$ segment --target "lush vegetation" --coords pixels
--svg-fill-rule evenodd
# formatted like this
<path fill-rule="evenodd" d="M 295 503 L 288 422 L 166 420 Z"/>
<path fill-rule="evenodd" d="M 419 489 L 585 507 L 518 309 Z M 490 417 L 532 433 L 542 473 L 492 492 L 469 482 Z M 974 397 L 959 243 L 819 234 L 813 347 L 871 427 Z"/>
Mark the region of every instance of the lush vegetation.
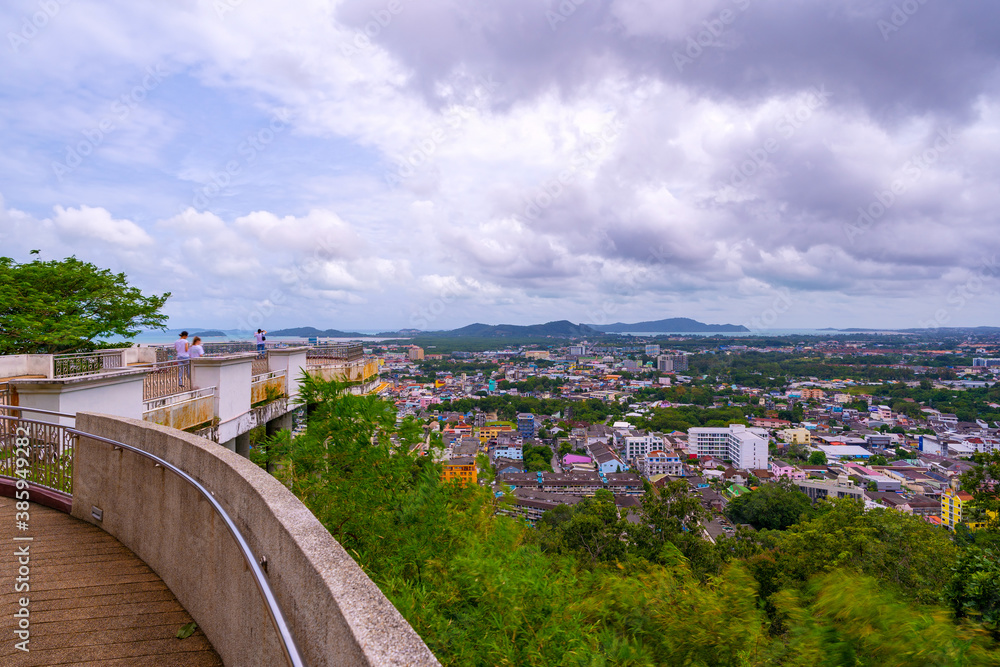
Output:
<path fill-rule="evenodd" d="M 129 285 L 124 273 L 117 274 L 71 257 L 59 260 L 19 263 L 8 257 L 0 257 L 0 343 L 0 355 L 14 354 L 59 353 L 93 349 L 101 337 L 114 336 L 133 338 L 142 327 L 163 328 L 167 318 L 160 311 L 170 294 L 146 296 L 138 289 Z"/>
<path fill-rule="evenodd" d="M 309 381 L 302 390 L 311 407 L 307 433 L 291 441 L 286 435 L 254 451 L 261 463 L 281 461 L 278 474 L 340 541 L 446 665 L 578 665 L 582 666 L 711 665 L 998 665 L 1000 657 L 985 618 L 996 609 L 989 587 L 960 585 L 997 571 L 985 544 L 970 537 L 970 546 L 957 545 L 946 533 L 913 517 L 882 510 L 864 512 L 858 505 L 840 500 L 782 531 L 741 532 L 714 545 L 702 537 L 700 523 L 706 512 L 684 482 L 648 490 L 633 522 L 624 520 L 607 493 L 552 512 L 534 529 L 497 513 L 504 501 L 487 488 L 440 482 L 440 467 L 426 457 L 409 456 L 390 405 L 376 398 L 341 395 L 335 385 Z"/>
<path fill-rule="evenodd" d="M 732 499 L 726 507 L 726 516 L 735 523 L 752 525 L 756 529 L 783 530 L 798 522 L 803 518 L 812 514 L 811 500 L 787 480 L 781 482 L 762 485 L 756 489 Z"/>

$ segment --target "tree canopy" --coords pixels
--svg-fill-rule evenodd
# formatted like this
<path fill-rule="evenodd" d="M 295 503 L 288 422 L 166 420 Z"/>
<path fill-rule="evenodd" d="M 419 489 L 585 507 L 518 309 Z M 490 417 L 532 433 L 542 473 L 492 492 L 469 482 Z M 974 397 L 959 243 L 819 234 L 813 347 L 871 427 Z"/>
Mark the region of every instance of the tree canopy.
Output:
<path fill-rule="evenodd" d="M 783 530 L 796 523 L 804 516 L 811 514 L 811 504 L 809 498 L 795 487 L 787 479 L 776 483 L 765 484 L 752 491 L 743 494 L 730 501 L 726 509 L 727 516 L 734 522 L 749 524 L 758 529 Z"/>
<path fill-rule="evenodd" d="M 159 311 L 171 294 L 145 296 L 139 289 L 129 285 L 125 273 L 116 274 L 74 257 L 58 260 L 19 263 L 8 257 L 0 257 L 0 338 L 0 354 L 59 353 L 90 348 L 103 336 L 133 337 L 140 332 L 140 327 L 164 328 L 168 317 Z"/>

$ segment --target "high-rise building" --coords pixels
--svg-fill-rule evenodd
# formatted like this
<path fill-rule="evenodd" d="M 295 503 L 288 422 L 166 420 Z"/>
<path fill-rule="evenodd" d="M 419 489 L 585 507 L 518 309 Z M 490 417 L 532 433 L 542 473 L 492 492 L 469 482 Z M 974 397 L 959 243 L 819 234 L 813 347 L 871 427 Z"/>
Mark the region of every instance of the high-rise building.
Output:
<path fill-rule="evenodd" d="M 662 354 L 657 357 L 657 369 L 662 372 L 683 371 L 688 370 L 688 364 L 687 355 L 681 354 Z"/>
<path fill-rule="evenodd" d="M 727 427 L 696 427 L 688 430 L 689 450 L 699 456 L 710 456 L 718 459 L 731 461 L 734 467 L 741 469 L 763 469 L 768 467 L 768 441 L 765 429 L 749 428 L 743 425 L 734 424 Z"/>
<path fill-rule="evenodd" d="M 408 351 L 408 358 L 412 361 L 418 361 L 424 359 L 424 350 L 417 346 L 411 346 Z"/>
<path fill-rule="evenodd" d="M 660 355 L 660 346 L 657 344 L 647 344 L 645 347 L 645 355 L 654 357 Z"/>
<path fill-rule="evenodd" d="M 529 413 L 521 413 L 517 415 L 517 425 L 519 435 L 525 440 L 535 437 L 535 419 L 533 414 Z"/>
<path fill-rule="evenodd" d="M 1000 367 L 1000 358 L 973 358 L 973 367 Z"/>

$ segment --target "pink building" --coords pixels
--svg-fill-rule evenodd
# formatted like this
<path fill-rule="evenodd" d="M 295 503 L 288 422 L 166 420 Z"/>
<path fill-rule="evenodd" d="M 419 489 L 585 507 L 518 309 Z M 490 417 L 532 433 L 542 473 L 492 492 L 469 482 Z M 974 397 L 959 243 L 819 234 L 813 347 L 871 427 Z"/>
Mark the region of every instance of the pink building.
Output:
<path fill-rule="evenodd" d="M 790 464 L 776 459 L 771 461 L 771 472 L 776 478 L 785 477 L 794 480 L 804 480 L 806 477 L 805 473 Z"/>
<path fill-rule="evenodd" d="M 590 457 L 571 454 L 566 454 L 562 460 L 562 465 L 565 467 L 569 467 L 575 464 L 592 464 L 592 460 Z"/>

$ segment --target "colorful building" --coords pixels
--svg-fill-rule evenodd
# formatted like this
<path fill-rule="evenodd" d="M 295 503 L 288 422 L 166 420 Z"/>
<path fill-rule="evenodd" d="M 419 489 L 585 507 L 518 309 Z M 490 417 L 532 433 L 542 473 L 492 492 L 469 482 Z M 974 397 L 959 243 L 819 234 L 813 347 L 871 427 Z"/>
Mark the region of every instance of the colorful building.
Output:
<path fill-rule="evenodd" d="M 970 510 L 969 503 L 973 500 L 973 496 L 967 492 L 947 488 L 941 497 L 941 521 L 949 530 L 953 530 L 958 523 L 964 523 L 972 531 L 986 526 L 986 521 L 981 520 L 972 522 L 968 521 Z M 992 511 L 989 515 L 991 519 L 995 519 L 996 515 Z"/>
<path fill-rule="evenodd" d="M 471 483 L 474 484 L 478 483 L 477 469 L 474 457 L 458 457 L 444 463 L 443 466 L 442 481 L 447 482 L 453 480 L 457 480 L 461 481 L 463 485 Z"/>

